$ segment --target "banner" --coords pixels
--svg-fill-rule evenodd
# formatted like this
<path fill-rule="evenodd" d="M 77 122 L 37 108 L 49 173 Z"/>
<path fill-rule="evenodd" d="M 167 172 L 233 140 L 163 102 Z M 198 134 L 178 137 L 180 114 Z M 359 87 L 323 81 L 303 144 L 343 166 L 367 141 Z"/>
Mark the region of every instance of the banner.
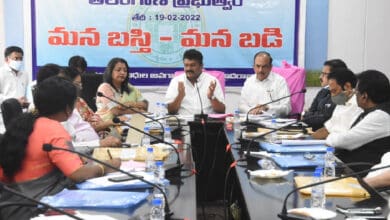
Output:
<path fill-rule="evenodd" d="M 201 51 L 204 57 L 204 68 L 212 70 L 220 70 L 225 72 L 226 86 L 241 86 L 247 75 L 253 73 L 253 57 L 256 52 L 264 50 L 270 53 L 274 59 L 273 66 L 279 66 L 283 60 L 292 63 L 296 63 L 296 26 L 299 4 L 299 0 L 32 0 L 32 21 L 33 65 L 34 79 L 38 68 L 47 63 L 54 63 L 66 66 L 69 58 L 75 55 L 79 55 L 86 58 L 90 70 L 102 72 L 111 58 L 120 57 L 126 59 L 130 67 L 131 82 L 136 85 L 167 85 L 175 71 L 182 70 L 182 56 L 185 50 L 195 48 Z"/>

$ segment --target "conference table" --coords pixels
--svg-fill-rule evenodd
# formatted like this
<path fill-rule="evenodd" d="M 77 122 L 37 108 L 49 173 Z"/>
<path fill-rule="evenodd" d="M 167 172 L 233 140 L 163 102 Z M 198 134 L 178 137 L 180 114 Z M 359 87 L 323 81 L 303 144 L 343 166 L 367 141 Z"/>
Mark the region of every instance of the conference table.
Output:
<path fill-rule="evenodd" d="M 195 122 L 189 123 L 193 134 L 198 130 L 198 135 L 192 134 L 192 140 L 193 150 L 199 150 L 197 157 L 201 157 L 202 151 L 206 152 L 207 156 L 205 160 L 212 158 L 211 163 L 202 161 L 200 163 L 212 164 L 210 173 L 204 174 L 202 180 L 202 176 L 198 176 L 197 182 L 198 196 L 198 202 L 206 202 L 210 200 L 220 199 L 225 201 L 229 207 L 234 203 L 242 219 L 278 219 L 278 215 L 281 211 L 283 206 L 283 202 L 286 196 L 291 190 L 295 189 L 294 176 L 301 175 L 312 175 L 313 171 L 309 169 L 297 170 L 282 178 L 270 179 L 251 178 L 247 170 L 255 170 L 260 169 L 256 162 L 242 162 L 243 156 L 240 149 L 240 145 L 234 138 L 234 132 L 230 130 L 226 129 L 224 121 L 209 121 L 205 126 Z M 387 216 L 389 211 L 386 200 L 381 200 L 374 198 L 364 200 L 344 197 L 326 197 L 325 209 L 336 211 L 336 205 L 344 207 L 358 207 L 363 208 L 380 207 L 384 210 L 382 216 Z M 303 196 L 300 192 L 295 192 L 289 198 L 287 204 L 287 209 L 306 207 L 310 207 L 310 196 Z M 215 142 L 209 141 L 208 145 L 202 148 L 200 144 L 205 143 L 202 139 L 201 134 L 206 134 L 206 140 L 214 140 Z M 201 192 L 206 189 L 215 194 L 204 197 Z M 344 214 L 338 213 L 334 219 L 345 219 Z M 236 161 L 237 165 L 228 172 L 230 165 Z M 231 150 L 227 154 L 226 149 L 226 144 L 230 144 Z M 224 160 L 218 165 L 213 165 L 217 159 Z M 219 132 L 221 128 L 224 134 L 220 137 Z M 254 146 L 259 145 L 255 141 Z M 203 126 L 204 131 L 200 132 Z M 260 150 L 258 146 L 256 150 Z M 217 170 L 213 169 L 217 166 Z M 381 218 L 386 220 L 386 217 Z M 205 181 L 204 177 L 207 177 Z M 210 185 L 209 183 L 215 183 Z"/>
<path fill-rule="evenodd" d="M 170 178 L 171 184 L 167 187 L 169 204 L 173 214 L 172 219 L 197 219 L 197 205 L 204 204 L 211 201 L 223 201 L 227 207 L 236 206 L 234 213 L 244 219 L 262 219 L 266 220 L 273 219 L 279 219 L 277 215 L 281 212 L 285 196 L 296 187 L 293 178 L 297 175 L 310 175 L 313 170 L 297 170 L 282 178 L 270 179 L 250 178 L 248 170 L 260 169 L 256 162 L 250 161 L 245 164 L 240 161 L 243 157 L 240 144 L 234 138 L 233 131 L 226 129 L 226 124 L 224 120 L 208 120 L 205 124 L 198 121 L 189 121 L 185 132 L 185 148 L 179 150 L 181 161 L 184 169 L 196 169 L 197 175 L 189 175 L 188 170 L 182 174 L 189 176 L 185 178 Z M 380 207 L 384 210 L 382 216 L 387 216 L 388 212 L 387 202 L 372 198 L 360 201 L 344 197 L 326 197 L 326 209 L 336 211 L 336 204 L 345 207 Z M 88 213 L 106 214 L 117 219 L 147 219 L 151 206 L 150 201 L 146 201 L 134 210 L 121 211 L 117 210 L 88 210 Z M 310 197 L 301 195 L 298 191 L 289 197 L 287 204 L 287 209 L 303 207 L 310 207 Z M 176 162 L 176 156 L 173 152 L 167 159 L 167 164 Z M 334 219 L 345 219 L 344 214 L 338 213 Z M 226 213 L 227 219 L 231 219 L 231 210 Z M 259 144 L 254 142 L 255 147 Z"/>
<path fill-rule="evenodd" d="M 167 197 L 171 211 L 173 214 L 171 219 L 181 219 L 196 220 L 196 194 L 195 175 L 191 175 L 191 171 L 194 167 L 194 163 L 192 157 L 191 147 L 189 147 L 189 139 L 188 135 L 183 135 L 183 142 L 188 144 L 179 145 L 178 149 L 180 160 L 183 165 L 181 174 L 183 175 L 180 179 L 177 174 L 166 178 L 170 181 L 170 184 L 166 186 Z M 140 220 L 143 219 L 149 219 L 149 214 L 152 207 L 151 203 L 152 193 L 148 197 L 146 201 L 144 201 L 138 206 L 127 209 L 119 208 L 121 209 L 103 209 L 99 208 L 77 209 L 81 213 L 99 215 L 105 215 L 119 220 L 136 219 Z M 177 160 L 176 154 L 172 151 L 164 162 L 164 166 L 174 165 Z M 136 191 L 144 192 L 146 189 L 141 189 Z"/>

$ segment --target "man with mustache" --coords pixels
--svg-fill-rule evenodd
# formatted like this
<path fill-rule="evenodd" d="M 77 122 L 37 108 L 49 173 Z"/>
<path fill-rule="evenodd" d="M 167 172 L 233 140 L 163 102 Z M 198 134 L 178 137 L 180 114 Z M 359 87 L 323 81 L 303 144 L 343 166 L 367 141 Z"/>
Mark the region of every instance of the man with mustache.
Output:
<path fill-rule="evenodd" d="M 324 62 L 320 77 L 320 83 L 323 88 L 318 92 L 313 101 L 309 109 L 304 112 L 302 119 L 308 126 L 312 127 L 312 130 L 315 131 L 322 127 L 327 120 L 331 117 L 334 110 L 336 106 L 332 101 L 328 83 L 328 77 L 329 73 L 333 71 L 337 68 L 347 68 L 345 62 L 340 59 L 332 59 Z"/>
<path fill-rule="evenodd" d="M 246 80 L 242 89 L 239 107 L 241 112 L 246 113 L 250 110 L 249 114 L 261 114 L 265 112 L 279 116 L 285 116 L 289 114 L 291 110 L 290 100 L 289 98 L 283 99 L 277 102 L 267 105 L 262 104 L 272 101 L 290 94 L 286 80 L 281 76 L 272 72 L 272 57 L 268 52 L 262 51 L 255 54 L 253 69 L 255 73 Z"/>
<path fill-rule="evenodd" d="M 167 90 L 166 97 L 168 105 L 168 110 L 169 114 L 174 114 L 189 115 L 203 113 L 207 114 L 212 113 L 225 113 L 224 95 L 220 83 L 215 77 L 203 72 L 203 55 L 198 50 L 190 49 L 184 52 L 183 59 L 184 69 L 185 73 L 172 79 Z"/>
<path fill-rule="evenodd" d="M 327 137 L 330 133 L 336 133 L 343 132 L 349 129 L 351 125 L 356 118 L 363 110 L 357 105 L 356 98 L 354 94 L 354 89 L 356 85 L 357 80 L 355 74 L 350 70 L 346 68 L 337 68 L 328 75 L 329 90 L 331 95 L 331 99 L 334 104 L 336 104 L 336 107 L 330 119 L 325 122 L 323 127 L 317 130 L 312 136 L 317 139 L 323 139 Z"/>

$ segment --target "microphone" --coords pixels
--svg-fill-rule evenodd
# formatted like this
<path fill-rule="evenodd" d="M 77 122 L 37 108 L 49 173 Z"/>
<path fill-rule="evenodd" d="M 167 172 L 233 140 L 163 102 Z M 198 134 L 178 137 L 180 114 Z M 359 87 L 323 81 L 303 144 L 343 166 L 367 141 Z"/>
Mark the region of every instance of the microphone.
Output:
<path fill-rule="evenodd" d="M 43 144 L 43 147 L 42 147 L 44 151 L 49 152 L 53 150 L 60 150 L 67 151 L 73 153 L 74 153 L 80 156 L 91 160 L 95 162 L 110 168 L 111 169 L 119 172 L 128 176 L 132 178 L 137 179 L 143 182 L 156 188 L 163 194 L 165 202 L 165 211 L 166 215 L 168 218 L 173 215 L 173 212 L 171 212 L 166 194 L 163 189 L 159 186 L 151 182 L 146 180 L 143 178 L 141 178 L 137 175 L 132 174 L 121 169 L 115 167 L 103 161 L 96 159 L 93 157 L 83 153 L 73 150 L 65 148 L 56 147 L 50 144 Z"/>
<path fill-rule="evenodd" d="M 260 105 L 263 106 L 274 103 L 286 98 L 289 98 L 294 95 L 302 93 L 306 93 L 306 89 L 304 87 L 303 89 L 297 92 L 291 93 L 290 95 L 284 96 L 280 98 L 273 100 L 267 103 Z M 261 106 L 256 106 L 250 109 L 249 110 L 246 115 L 246 123 L 249 124 L 249 112 L 260 107 Z"/>
<path fill-rule="evenodd" d="M 203 109 L 203 105 L 202 100 L 200 95 L 199 86 L 198 88 L 198 83 L 196 80 L 195 84 L 197 91 L 197 92 L 200 102 L 201 112 L 199 116 L 199 114 L 195 114 L 194 118 L 196 119 L 194 120 L 198 119 L 202 120 L 202 122 L 203 124 L 205 120 L 206 121 L 208 117 L 208 115 L 204 114 Z"/>
<path fill-rule="evenodd" d="M 0 182 L 0 192 L 2 192 L 4 190 L 9 192 L 10 193 L 18 196 L 34 203 L 34 204 L 38 204 L 50 209 L 54 210 L 62 214 L 78 220 L 82 220 L 82 218 L 76 216 L 65 211 L 55 207 L 48 204 L 27 196 L 18 191 L 11 188 Z M 7 203 L 6 206 L 21 205 L 26 205 L 28 204 Z"/>
<path fill-rule="evenodd" d="M 135 112 L 153 121 L 158 123 L 160 126 L 162 130 L 162 135 L 164 135 L 164 128 L 163 124 L 159 121 L 148 115 L 143 113 L 144 112 L 139 111 L 134 108 L 130 106 L 125 105 L 122 103 L 105 95 L 101 92 L 97 92 L 97 96 L 106 98 L 107 99 L 127 109 L 130 109 Z"/>
<path fill-rule="evenodd" d="M 116 117 L 112 119 L 114 123 L 119 123 L 137 131 L 143 134 L 155 139 L 160 142 L 166 144 L 172 148 L 173 148 L 175 152 L 177 157 L 177 161 L 176 162 L 177 166 L 167 169 L 166 172 L 170 172 L 167 170 L 174 170 L 178 169 L 181 170 L 181 168 L 183 165 L 181 164 L 178 150 L 174 147 L 174 145 L 165 141 L 161 138 L 154 136 L 139 129 L 127 123 L 120 120 L 120 119 Z"/>
<path fill-rule="evenodd" d="M 279 218 L 285 220 L 290 219 L 294 219 L 294 218 L 288 215 L 287 208 L 287 201 L 290 195 L 297 191 L 302 189 L 319 185 L 331 182 L 350 177 L 355 177 L 359 175 L 368 173 L 369 172 L 378 170 L 388 168 L 390 167 L 390 164 L 385 166 L 369 169 L 367 169 L 362 171 L 350 173 L 346 175 L 340 177 L 329 179 L 322 181 L 310 184 L 304 186 L 298 187 L 290 191 L 286 196 L 284 200 L 283 205 L 282 211 L 278 215 Z M 371 192 L 375 192 L 373 196 L 378 196 L 375 198 L 380 198 L 382 201 L 387 203 L 387 200 L 386 200 L 376 192 L 372 187 L 368 187 L 368 188 L 369 189 L 365 188 L 370 194 L 370 190 Z M 366 187 L 369 185 L 367 184 L 361 186 Z"/>

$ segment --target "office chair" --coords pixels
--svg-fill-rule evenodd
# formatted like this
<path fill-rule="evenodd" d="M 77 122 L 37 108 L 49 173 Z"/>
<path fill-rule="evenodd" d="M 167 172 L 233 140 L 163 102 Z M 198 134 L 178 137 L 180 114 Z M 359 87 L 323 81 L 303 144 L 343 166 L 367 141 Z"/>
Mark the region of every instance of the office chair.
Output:
<path fill-rule="evenodd" d="M 6 129 L 11 120 L 20 115 L 23 113 L 22 107 L 18 100 L 14 98 L 10 98 L 5 100 L 4 100 L 2 104 L 1 105 L 1 109 L 4 125 Z"/>

